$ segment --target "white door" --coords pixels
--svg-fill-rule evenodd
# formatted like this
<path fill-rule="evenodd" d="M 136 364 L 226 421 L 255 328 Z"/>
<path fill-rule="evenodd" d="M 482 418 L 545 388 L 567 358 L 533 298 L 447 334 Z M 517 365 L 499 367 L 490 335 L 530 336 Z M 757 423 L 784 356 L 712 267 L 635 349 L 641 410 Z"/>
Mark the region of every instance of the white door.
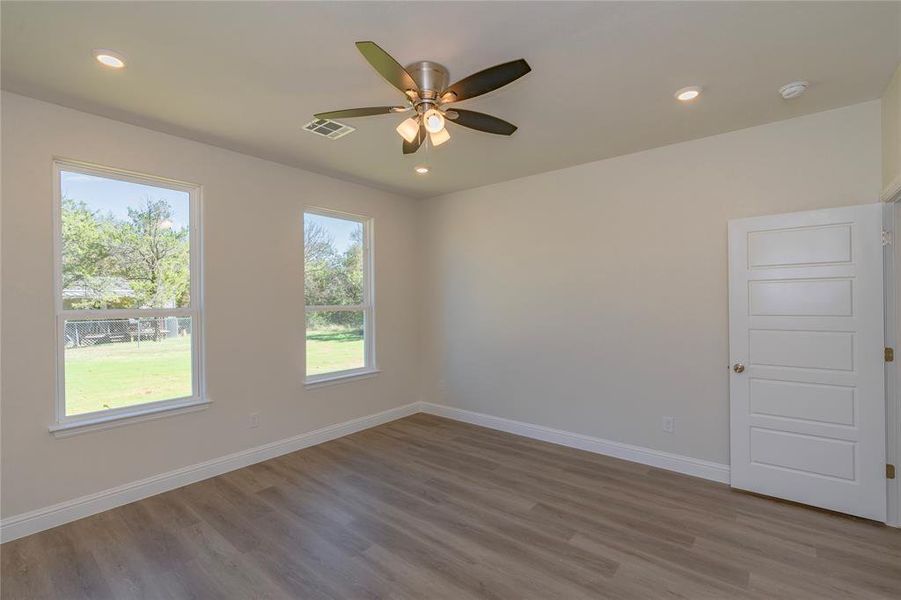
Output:
<path fill-rule="evenodd" d="M 735 220 L 729 222 L 729 248 L 731 451 L 731 485 L 741 489 L 883 521 L 886 515 L 882 217 L 882 206 L 868 205 Z"/>

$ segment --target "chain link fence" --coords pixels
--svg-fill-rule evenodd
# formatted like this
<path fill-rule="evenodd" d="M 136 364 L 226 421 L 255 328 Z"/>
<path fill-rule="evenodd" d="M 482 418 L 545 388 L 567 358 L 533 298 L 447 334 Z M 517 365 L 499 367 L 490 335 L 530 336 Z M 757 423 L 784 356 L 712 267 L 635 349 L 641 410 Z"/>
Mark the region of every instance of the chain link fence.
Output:
<path fill-rule="evenodd" d="M 73 348 L 105 344 L 148 341 L 160 341 L 167 338 L 191 334 L 191 317 L 155 317 L 153 318 L 93 320 L 71 320 L 65 322 L 65 333 L 66 347 Z"/>

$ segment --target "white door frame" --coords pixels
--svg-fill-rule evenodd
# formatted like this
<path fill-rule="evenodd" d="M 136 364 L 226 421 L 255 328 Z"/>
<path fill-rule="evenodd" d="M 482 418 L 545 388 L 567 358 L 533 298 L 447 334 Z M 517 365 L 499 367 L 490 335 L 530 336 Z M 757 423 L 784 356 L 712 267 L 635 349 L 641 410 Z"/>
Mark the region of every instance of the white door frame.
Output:
<path fill-rule="evenodd" d="M 901 232 L 901 224 L 895 221 L 901 219 L 901 210 L 896 210 L 896 204 L 901 201 L 901 190 L 893 196 L 885 199 L 883 211 L 883 228 L 887 235 L 884 257 L 885 329 L 885 344 L 899 352 L 898 343 L 901 338 L 901 293 L 901 277 L 896 276 L 897 266 L 901 266 L 901 249 L 895 241 L 895 232 Z M 886 452 L 887 460 L 896 466 L 896 471 L 901 471 L 901 371 L 893 361 L 886 364 Z M 887 524 L 901 528 L 901 473 L 897 473 L 895 480 L 886 480 L 887 506 Z"/>

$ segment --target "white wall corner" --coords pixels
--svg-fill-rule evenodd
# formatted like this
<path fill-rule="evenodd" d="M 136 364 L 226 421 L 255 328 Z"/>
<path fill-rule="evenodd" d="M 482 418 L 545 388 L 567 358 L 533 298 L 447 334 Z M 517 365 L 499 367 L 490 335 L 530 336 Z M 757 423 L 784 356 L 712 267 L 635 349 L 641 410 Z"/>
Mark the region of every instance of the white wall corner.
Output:
<path fill-rule="evenodd" d="M 901 199 L 901 174 L 899 174 L 886 186 L 884 188 L 880 195 L 880 201 L 885 202 L 895 202 Z"/>

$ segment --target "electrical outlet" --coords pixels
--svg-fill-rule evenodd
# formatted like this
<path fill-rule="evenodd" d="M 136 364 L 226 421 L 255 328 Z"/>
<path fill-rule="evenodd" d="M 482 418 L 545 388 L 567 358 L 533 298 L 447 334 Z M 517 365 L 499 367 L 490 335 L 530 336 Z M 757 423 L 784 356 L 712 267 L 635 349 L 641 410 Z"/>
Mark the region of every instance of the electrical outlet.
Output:
<path fill-rule="evenodd" d="M 255 412 L 254 413 L 250 413 L 249 418 L 249 427 L 251 428 L 255 428 L 259 426 L 259 413 Z"/>
<path fill-rule="evenodd" d="M 675 418 L 670 416 L 664 416 L 662 420 L 662 428 L 664 432 L 669 433 L 673 433 L 675 428 Z"/>

